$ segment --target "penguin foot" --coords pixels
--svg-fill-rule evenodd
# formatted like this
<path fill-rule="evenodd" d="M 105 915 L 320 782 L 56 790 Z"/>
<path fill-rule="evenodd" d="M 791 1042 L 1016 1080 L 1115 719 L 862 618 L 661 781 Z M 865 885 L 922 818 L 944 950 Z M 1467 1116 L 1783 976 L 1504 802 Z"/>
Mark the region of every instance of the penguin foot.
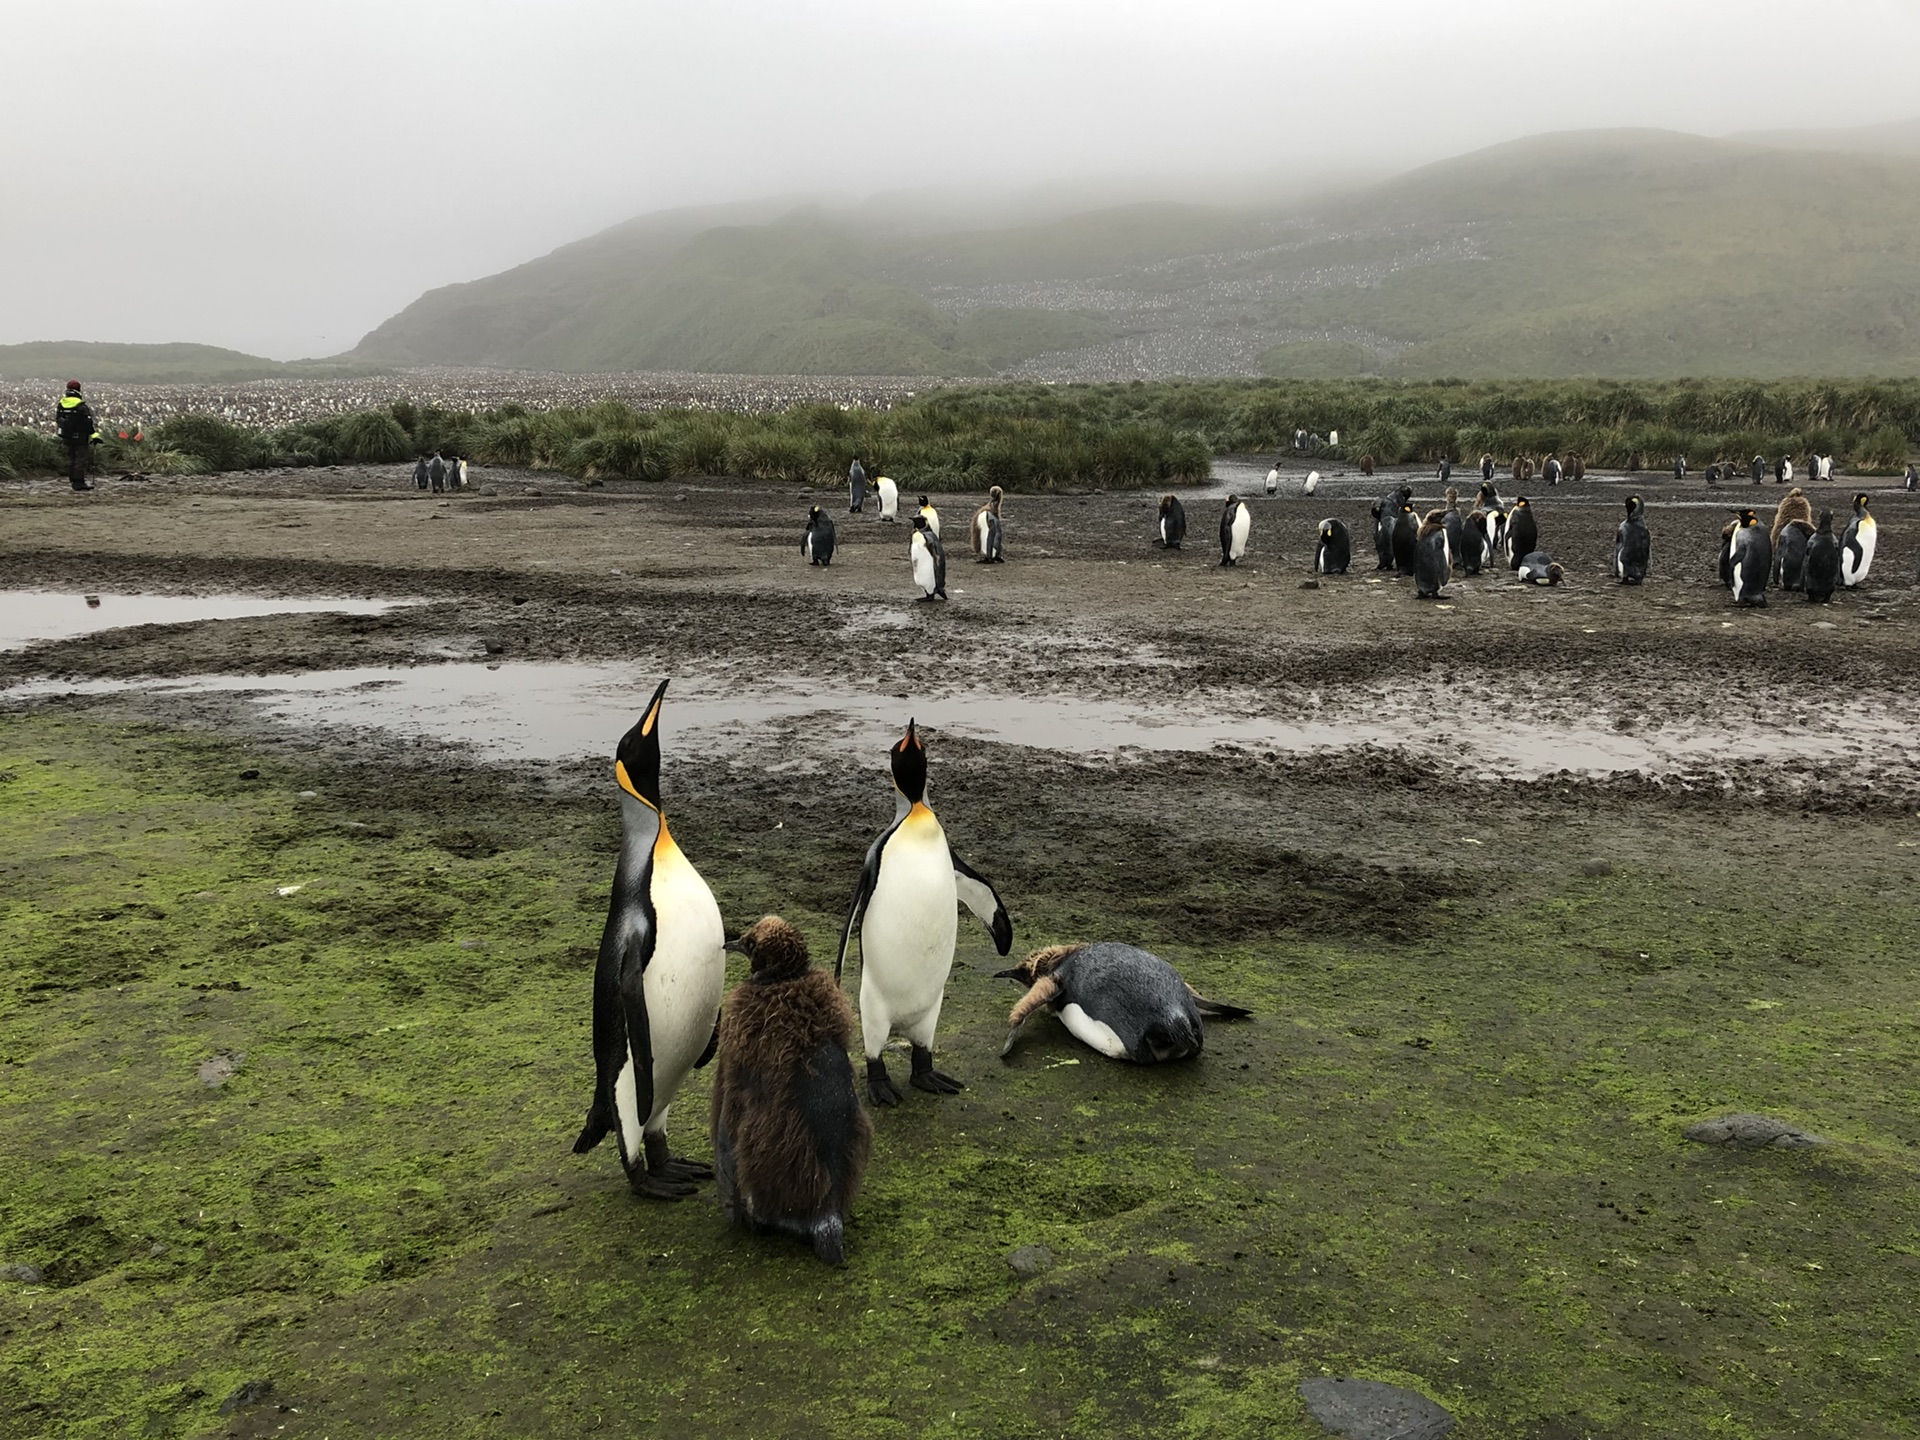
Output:
<path fill-rule="evenodd" d="M 867 1076 L 869 1096 L 872 1105 L 884 1107 L 899 1105 L 905 1098 L 891 1080 L 883 1059 L 873 1058 L 867 1061 Z"/>
<path fill-rule="evenodd" d="M 690 1181 L 671 1179 L 642 1169 L 628 1172 L 629 1189 L 637 1196 L 661 1200 L 676 1201 L 690 1197 L 697 1193 L 697 1187 Z"/>
<path fill-rule="evenodd" d="M 932 1053 L 928 1047 L 913 1046 L 911 1050 L 911 1068 L 910 1083 L 913 1087 L 929 1093 L 940 1094 L 955 1094 L 964 1089 L 963 1083 L 934 1069 Z"/>
<path fill-rule="evenodd" d="M 713 1168 L 703 1163 L 673 1156 L 670 1152 L 664 1134 L 647 1133 L 643 1138 L 646 1172 L 650 1178 L 668 1184 L 685 1184 L 687 1189 L 686 1193 L 692 1193 L 692 1182 L 713 1179 Z"/>
<path fill-rule="evenodd" d="M 812 1247 L 817 1258 L 828 1265 L 837 1266 L 844 1264 L 845 1256 L 843 1224 L 839 1215 L 829 1214 L 816 1222 L 812 1228 L 810 1236 Z"/>

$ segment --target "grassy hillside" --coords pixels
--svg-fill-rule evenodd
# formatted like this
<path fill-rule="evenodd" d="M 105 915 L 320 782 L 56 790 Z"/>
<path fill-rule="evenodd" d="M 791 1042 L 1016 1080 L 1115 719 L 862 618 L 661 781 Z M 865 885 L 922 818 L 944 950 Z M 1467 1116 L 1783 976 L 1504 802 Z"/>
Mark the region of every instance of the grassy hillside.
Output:
<path fill-rule="evenodd" d="M 219 347 L 189 343 L 130 344 L 65 341 L 43 341 L 0 346 L 0 378 L 92 381 L 124 383 L 191 383 L 236 382 L 286 376 L 336 375 L 368 372 L 372 367 L 364 362 L 280 362 Z"/>

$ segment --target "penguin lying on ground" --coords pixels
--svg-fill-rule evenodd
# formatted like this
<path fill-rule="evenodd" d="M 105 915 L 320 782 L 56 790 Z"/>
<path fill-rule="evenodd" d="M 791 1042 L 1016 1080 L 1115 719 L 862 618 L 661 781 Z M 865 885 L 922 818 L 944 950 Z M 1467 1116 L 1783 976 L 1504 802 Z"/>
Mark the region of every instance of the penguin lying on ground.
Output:
<path fill-rule="evenodd" d="M 1537 548 L 1538 532 L 1530 503 L 1525 497 L 1517 497 L 1507 517 L 1504 542 L 1509 568 L 1517 571 L 1522 559 Z"/>
<path fill-rule="evenodd" d="M 914 583 L 922 592 L 921 601 L 944 600 L 948 598 L 944 589 L 946 569 L 944 551 L 936 532 L 929 527 L 925 513 L 914 516 L 914 527 L 910 535 L 910 561 Z"/>
<path fill-rule="evenodd" d="M 1616 576 L 1623 584 L 1638 585 L 1643 583 L 1647 574 L 1650 556 L 1650 534 L 1644 518 L 1645 504 L 1640 496 L 1629 496 L 1625 502 L 1627 515 L 1617 528 L 1614 561 Z"/>
<path fill-rule="evenodd" d="M 1351 536 L 1347 526 L 1335 517 L 1320 521 L 1314 561 L 1315 572 L 1324 575 L 1346 574 L 1351 556 Z"/>
<path fill-rule="evenodd" d="M 811 565 L 826 566 L 831 564 L 836 542 L 835 528 L 831 517 L 825 514 L 820 506 L 816 505 L 810 509 L 807 525 L 801 543 L 801 552 Z"/>
<path fill-rule="evenodd" d="M 725 947 L 750 959 L 751 975 L 727 995 L 720 1024 L 718 1061 L 710 1113 L 719 1201 L 730 1222 L 760 1232 L 780 1232 L 808 1240 L 820 1260 L 836 1266 L 844 1261 L 843 1224 L 873 1150 L 873 1123 L 857 1097 L 849 1055 L 854 1015 L 835 981 L 810 966 L 805 938 L 782 918 L 769 915 Z"/>
<path fill-rule="evenodd" d="M 1398 577 L 1411 577 L 1416 573 L 1420 524 L 1410 500 L 1402 500 L 1395 518 L 1391 537 L 1395 572 Z"/>
<path fill-rule="evenodd" d="M 676 1200 L 694 1192 L 694 1181 L 712 1177 L 710 1167 L 671 1156 L 664 1131 L 670 1103 L 689 1073 L 712 1058 L 725 968 L 721 917 L 712 892 L 672 839 L 661 805 L 659 719 L 668 682 L 662 681 L 637 724 L 619 742 L 614 772 L 621 794 L 623 837 L 594 980 L 593 1041 L 596 1069 L 594 1097 L 573 1152 L 585 1154 L 613 1130 L 630 1187 L 636 1194 Z"/>
<path fill-rule="evenodd" d="M 1236 496 L 1229 495 L 1226 499 L 1220 523 L 1221 566 L 1234 567 L 1246 553 L 1251 520 L 1249 508 Z"/>
<path fill-rule="evenodd" d="M 1744 606 L 1765 607 L 1767 603 L 1765 593 L 1772 570 L 1772 546 L 1754 511 L 1746 509 L 1740 511 L 1730 550 L 1731 589 L 1736 603 Z"/>
<path fill-rule="evenodd" d="M 1806 566 L 1809 544 L 1815 533 L 1813 524 L 1796 518 L 1779 531 L 1774 549 L 1774 580 L 1784 591 L 1801 591 L 1805 590 Z"/>
<path fill-rule="evenodd" d="M 1439 599 L 1442 587 L 1451 579 L 1451 556 L 1444 519 L 1446 512 L 1436 509 L 1427 514 L 1417 530 L 1414 577 L 1416 578 L 1416 599 Z"/>
<path fill-rule="evenodd" d="M 1839 582 L 1841 565 L 1841 546 L 1833 531 L 1832 511 L 1821 511 L 1816 531 L 1808 541 L 1806 558 L 1802 574 L 1807 601 L 1814 603 L 1829 603 Z"/>
<path fill-rule="evenodd" d="M 886 522 L 896 522 L 898 507 L 898 488 L 895 482 L 886 476 L 880 476 L 874 483 L 880 506 L 879 518 Z"/>
<path fill-rule="evenodd" d="M 861 940 L 860 1016 L 870 1098 L 876 1105 L 895 1105 L 904 1097 L 892 1084 L 881 1055 L 892 1034 L 905 1034 L 911 1045 L 911 1085 L 931 1093 L 952 1094 L 964 1086 L 933 1068 L 932 1046 L 957 937 L 957 903 L 964 903 L 990 931 L 998 954 L 1008 954 L 1013 934 L 1010 918 L 994 887 L 954 854 L 940 823 L 926 803 L 927 756 L 911 719 L 905 736 L 889 753 L 897 801 L 895 821 L 870 846 L 850 907 L 834 974 L 838 982 L 856 928 Z"/>
<path fill-rule="evenodd" d="M 1119 942 L 1059 945 L 1036 951 L 1018 966 L 998 973 L 997 978 L 1017 979 L 1031 987 L 1009 1015 L 1010 1030 L 1001 1054 L 1008 1057 L 1028 1017 L 1044 1007 L 1054 1010 L 1072 1035 L 1106 1056 L 1144 1064 L 1189 1058 L 1202 1052 L 1204 1037 L 1202 1019 L 1247 1019 L 1251 1011 L 1201 998 L 1170 964 L 1147 951 Z"/>
<path fill-rule="evenodd" d="M 1001 508 L 1004 496 L 1002 488 L 998 485 L 991 487 L 988 502 L 976 512 L 970 530 L 970 541 L 973 553 L 979 563 L 999 563 L 1003 561 Z"/>
<path fill-rule="evenodd" d="M 1177 550 L 1182 547 L 1186 530 L 1186 520 L 1182 503 L 1176 495 L 1169 493 L 1162 496 L 1159 505 L 1159 543 L 1164 548 Z"/>
<path fill-rule="evenodd" d="M 1534 551 L 1524 556 L 1516 568 L 1517 578 L 1523 583 L 1543 585 L 1557 585 L 1564 579 L 1564 570 L 1550 555 L 1542 551 Z"/>
<path fill-rule="evenodd" d="M 1846 588 L 1855 588 L 1867 577 L 1874 555 L 1877 539 L 1877 523 L 1868 511 L 1869 496 L 1864 493 L 1856 493 L 1853 499 L 1853 516 L 1841 540 L 1840 580 Z"/>

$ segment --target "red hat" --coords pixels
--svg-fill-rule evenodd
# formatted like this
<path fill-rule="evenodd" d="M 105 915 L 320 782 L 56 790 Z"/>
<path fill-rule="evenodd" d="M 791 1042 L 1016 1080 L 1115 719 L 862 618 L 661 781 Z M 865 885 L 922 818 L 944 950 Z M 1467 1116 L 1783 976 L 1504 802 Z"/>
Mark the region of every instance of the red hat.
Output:
<path fill-rule="evenodd" d="M 69 391 L 77 391 L 82 388 L 80 380 L 75 379 L 71 379 L 66 382 L 66 389 Z"/>

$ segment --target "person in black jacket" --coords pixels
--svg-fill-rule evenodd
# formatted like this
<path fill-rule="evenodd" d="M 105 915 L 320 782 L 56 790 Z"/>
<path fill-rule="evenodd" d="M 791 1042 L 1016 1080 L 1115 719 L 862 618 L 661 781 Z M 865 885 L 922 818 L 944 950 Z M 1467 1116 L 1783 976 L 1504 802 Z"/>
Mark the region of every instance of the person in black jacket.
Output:
<path fill-rule="evenodd" d="M 68 380 L 64 396 L 58 402 L 56 417 L 58 432 L 67 450 L 71 487 L 76 492 L 91 491 L 94 487 L 87 482 L 86 474 L 91 444 L 101 439 L 93 415 L 81 392 L 81 381 Z"/>

